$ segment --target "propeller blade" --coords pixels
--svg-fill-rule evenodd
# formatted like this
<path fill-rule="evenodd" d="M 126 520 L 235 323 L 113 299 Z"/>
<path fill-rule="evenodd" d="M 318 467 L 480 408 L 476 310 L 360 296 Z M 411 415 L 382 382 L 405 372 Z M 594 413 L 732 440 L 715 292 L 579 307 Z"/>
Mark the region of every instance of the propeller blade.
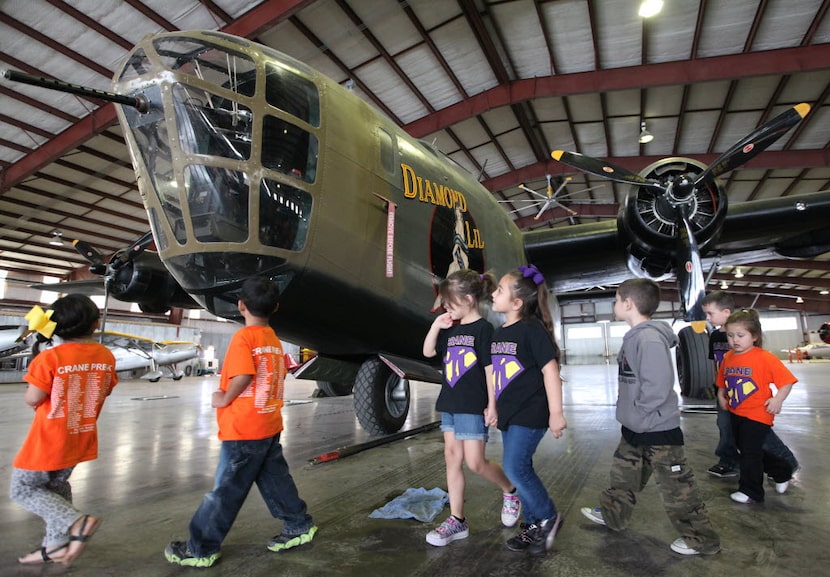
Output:
<path fill-rule="evenodd" d="M 89 262 L 93 265 L 100 265 L 105 263 L 104 258 L 102 254 L 88 243 L 84 241 L 77 239 L 72 241 L 72 243 L 76 250 Z"/>
<path fill-rule="evenodd" d="M 570 152 L 559 150 L 554 150 L 551 154 L 552 158 L 569 166 L 591 174 L 617 182 L 655 189 L 655 190 L 662 192 L 666 191 L 659 183 L 645 178 L 624 168 L 618 167 L 603 161 L 577 153 Z"/>
<path fill-rule="evenodd" d="M 115 259 L 113 259 L 113 264 L 115 268 L 119 268 L 136 258 L 139 255 L 152 243 L 153 239 L 152 232 L 150 230 L 133 242 L 129 248 L 119 251 Z"/>
<path fill-rule="evenodd" d="M 695 186 L 705 180 L 717 177 L 734 169 L 743 164 L 767 148 L 791 128 L 803 119 L 811 109 L 810 105 L 806 103 L 801 103 L 785 111 L 766 123 L 721 154 L 704 172 L 699 175 L 695 182 Z"/>

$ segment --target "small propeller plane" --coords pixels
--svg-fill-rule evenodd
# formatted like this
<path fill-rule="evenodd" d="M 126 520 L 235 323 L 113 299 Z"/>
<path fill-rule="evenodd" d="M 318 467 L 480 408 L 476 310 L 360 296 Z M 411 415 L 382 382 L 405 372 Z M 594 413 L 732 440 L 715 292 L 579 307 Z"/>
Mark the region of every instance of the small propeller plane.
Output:
<path fill-rule="evenodd" d="M 700 328 L 704 266 L 715 257 L 724 265 L 752 262 L 761 250 L 780 256 L 808 258 L 830 249 L 826 224 L 830 215 L 830 191 L 727 205 L 726 193 L 716 179 L 762 151 L 808 114 L 808 104 L 797 105 L 757 129 L 708 167 L 690 158 L 667 158 L 635 173 L 574 153 L 554 151 L 554 158 L 576 168 L 632 186 L 617 220 L 523 232 L 479 180 L 430 143 L 413 138 L 358 96 L 298 60 L 255 42 L 211 30 L 148 35 L 125 57 L 113 80 L 112 92 L 88 89 L 7 70 L 7 78 L 114 101 L 158 252 L 122 250 L 105 268 L 120 281 L 110 283 L 109 293 L 117 299 L 171 306 L 174 294 L 186 294 L 215 315 L 239 320 L 236 304 L 241 283 L 252 275 L 266 275 L 279 283 L 283 299 L 272 323 L 285 340 L 320 352 L 293 375 L 318 380 L 345 393 L 353 389 L 357 420 L 371 434 L 391 433 L 403 426 L 409 407 L 409 378 L 439 383 L 440 373 L 421 356 L 422 340 L 434 316 L 438 282 L 459 266 L 501 274 L 529 261 L 540 267 L 554 293 L 612 284 L 634 274 L 659 279 L 679 276 L 687 319 Z M 711 388 L 711 363 L 706 358 L 705 333 L 681 334 L 681 380 L 692 397 Z"/>

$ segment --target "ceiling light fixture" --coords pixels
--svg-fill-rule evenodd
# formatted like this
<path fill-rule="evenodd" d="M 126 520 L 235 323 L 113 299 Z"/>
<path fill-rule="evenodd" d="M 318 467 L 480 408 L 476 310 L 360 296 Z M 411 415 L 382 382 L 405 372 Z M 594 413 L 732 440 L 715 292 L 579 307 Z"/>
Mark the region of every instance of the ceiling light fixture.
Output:
<path fill-rule="evenodd" d="M 741 270 L 739 266 L 735 271 L 734 273 L 734 277 L 737 278 L 741 278 L 745 275 L 744 274 Z"/>
<path fill-rule="evenodd" d="M 723 290 L 727 290 L 729 287 L 728 283 L 724 280 L 722 280 L 720 286 L 721 289 Z"/>
<path fill-rule="evenodd" d="M 62 233 L 59 229 L 53 230 L 53 237 L 50 239 L 49 244 L 55 246 L 64 246 L 64 243 L 62 239 Z"/>
<path fill-rule="evenodd" d="M 830 294 L 830 290 L 824 289 L 822 290 L 821 290 L 819 294 L 824 295 Z"/>
<path fill-rule="evenodd" d="M 803 298 L 799 296 L 800 297 L 797 297 L 795 302 L 798 304 L 803 304 L 804 302 Z"/>
<path fill-rule="evenodd" d="M 664 3 L 663 0 L 644 0 L 641 5 L 639 11 L 639 15 L 644 18 L 648 18 L 655 15 L 661 11 Z"/>
<path fill-rule="evenodd" d="M 646 128 L 646 123 L 644 119 L 641 123 L 641 132 L 639 136 L 639 143 L 644 144 L 652 141 L 654 138 L 653 134 L 649 132 Z"/>

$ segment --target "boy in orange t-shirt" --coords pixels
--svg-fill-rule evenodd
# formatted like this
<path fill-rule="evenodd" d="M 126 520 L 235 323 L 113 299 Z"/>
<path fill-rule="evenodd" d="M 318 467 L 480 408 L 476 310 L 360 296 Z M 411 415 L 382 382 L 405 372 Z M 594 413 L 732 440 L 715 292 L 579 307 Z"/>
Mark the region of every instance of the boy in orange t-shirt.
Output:
<path fill-rule="evenodd" d="M 114 355 L 104 346 L 91 340 L 91 336 L 100 324 L 98 307 L 87 297 L 82 295 L 67 295 L 52 304 L 51 320 L 38 306 L 29 314 L 35 324 L 42 320 L 40 332 L 47 340 L 54 334 L 62 339 L 62 344 L 41 352 L 34 357 L 24 378 L 29 383 L 24 401 L 36 410 L 30 431 L 14 461 L 10 492 L 12 500 L 43 518 L 46 524 L 46 534 L 39 549 L 19 559 L 22 564 L 61 562 L 67 564 L 80 554 L 87 541 L 98 528 L 100 519 L 82 513 L 73 506 L 69 478 L 77 463 L 96 459 L 98 454 L 97 419 L 106 398 L 117 383 Z"/>
<path fill-rule="evenodd" d="M 284 360 L 281 342 L 269 324 L 269 317 L 276 311 L 279 300 L 279 289 L 275 283 L 265 278 L 253 277 L 243 282 L 238 308 L 245 320 L 245 327 L 236 332 L 230 342 L 222 369 L 219 390 L 213 393 L 212 406 L 216 408 L 222 446 L 213 490 L 205 496 L 190 523 L 188 541 L 170 541 L 164 552 L 168 562 L 184 566 L 210 567 L 221 557 L 220 547 L 241 508 L 252 485 L 256 484 L 273 517 L 283 520 L 283 531 L 268 542 L 267 549 L 277 552 L 310 542 L 317 531 L 292 478 L 279 441 L 282 429 L 281 408 L 283 404 Z"/>

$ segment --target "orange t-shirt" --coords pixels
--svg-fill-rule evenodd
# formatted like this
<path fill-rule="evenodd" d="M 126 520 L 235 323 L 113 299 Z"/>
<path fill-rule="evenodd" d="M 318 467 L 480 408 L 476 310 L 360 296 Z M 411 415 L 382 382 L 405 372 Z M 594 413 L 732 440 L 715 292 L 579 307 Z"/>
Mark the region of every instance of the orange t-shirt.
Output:
<path fill-rule="evenodd" d="M 774 415 L 767 412 L 765 402 L 773 396 L 771 384 L 777 388 L 796 383 L 797 379 L 775 355 L 759 347 L 754 348 L 737 356 L 733 351 L 728 351 L 724 356 L 718 373 L 717 386 L 726 389 L 728 409 L 737 415 L 773 426 Z"/>
<path fill-rule="evenodd" d="M 227 391 L 229 380 L 240 375 L 253 375 L 251 382 L 241 394 L 226 407 L 216 409 L 220 440 L 257 440 L 272 437 L 283 430 L 281 414 L 285 369 L 281 342 L 271 327 L 263 326 L 247 326 L 236 332 L 230 341 L 221 371 L 220 390 Z"/>
<path fill-rule="evenodd" d="M 46 392 L 48 396 L 35 410 L 35 416 L 28 435 L 13 463 L 15 468 L 38 471 L 54 471 L 74 466 L 81 462 L 96 459 L 98 454 L 97 420 L 104 402 L 118 381 L 113 354 L 102 344 L 69 342 L 39 353 L 32 361 L 24 378 L 30 384 Z"/>

